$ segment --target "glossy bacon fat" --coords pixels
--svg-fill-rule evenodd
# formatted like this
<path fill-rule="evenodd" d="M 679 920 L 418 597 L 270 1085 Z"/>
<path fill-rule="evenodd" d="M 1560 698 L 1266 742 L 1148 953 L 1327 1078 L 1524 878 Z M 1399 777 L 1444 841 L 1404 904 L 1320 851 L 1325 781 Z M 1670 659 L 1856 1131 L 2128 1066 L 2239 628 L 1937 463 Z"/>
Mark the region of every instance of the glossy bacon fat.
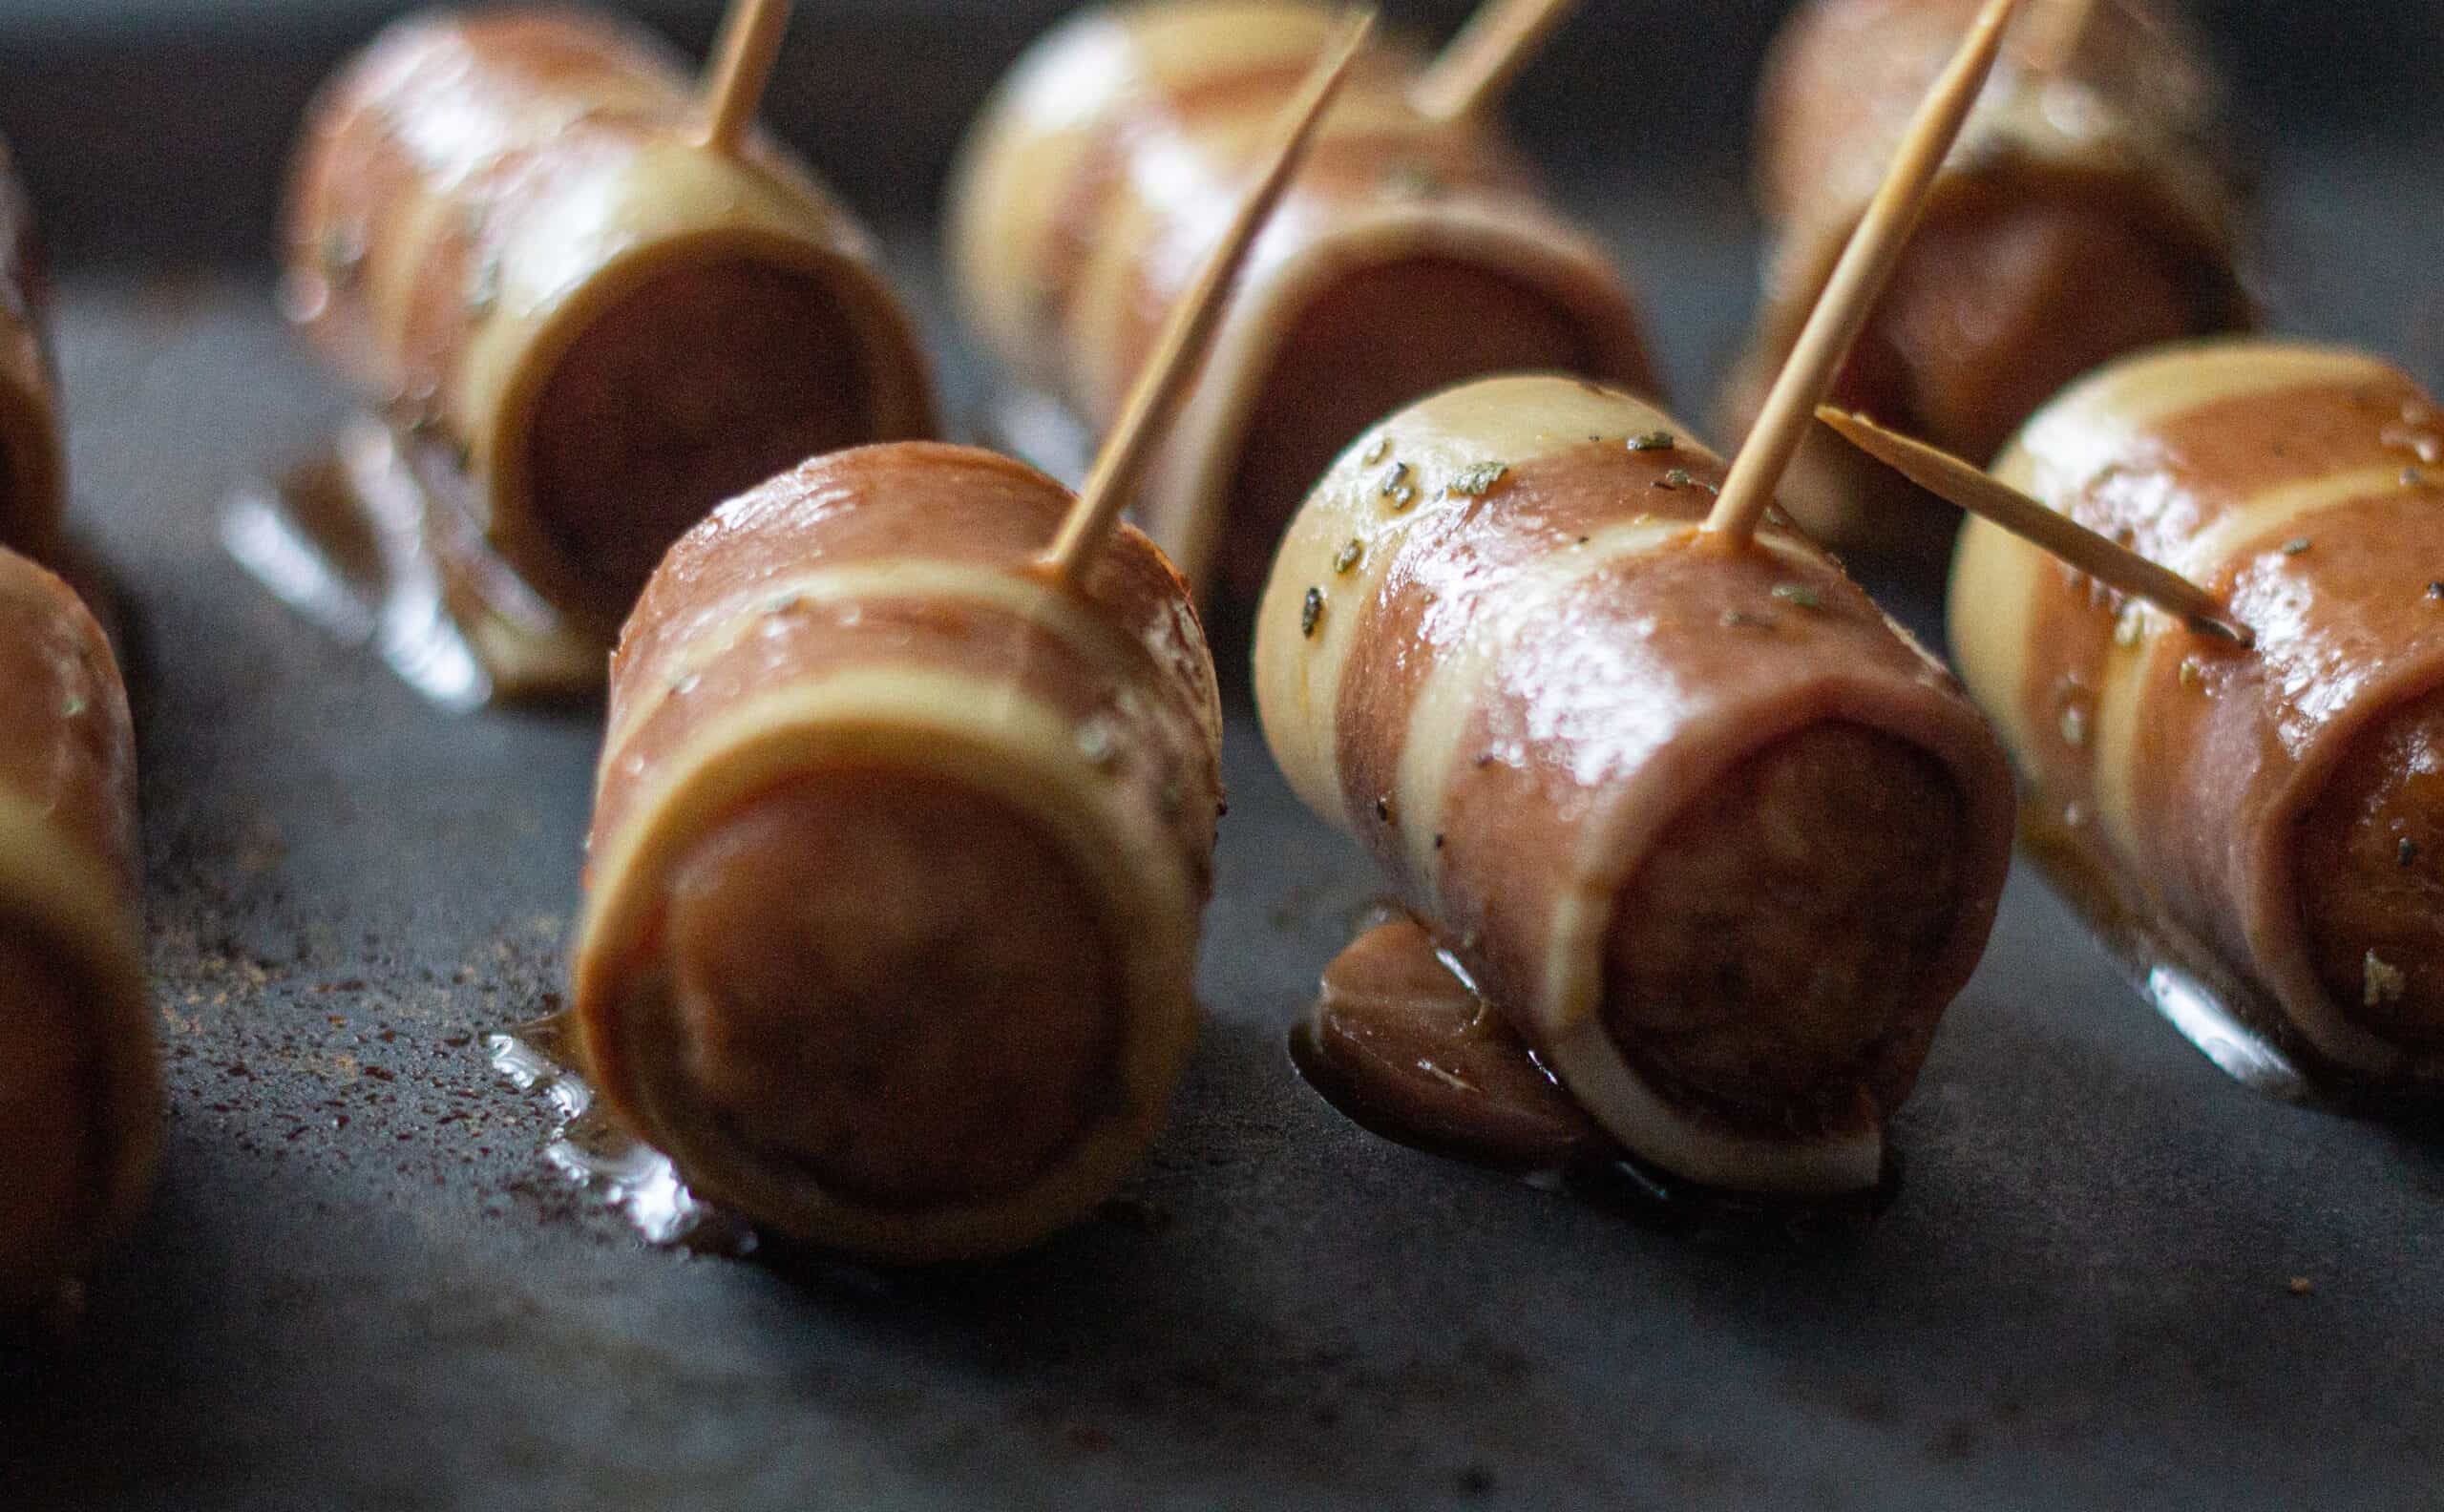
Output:
<path fill-rule="evenodd" d="M 1244 271 L 1197 392 L 1185 409 L 1140 506 L 1148 529 L 1201 594 L 1214 580 L 1241 604 L 1258 594 L 1275 546 L 1306 488 L 1353 434 L 1401 404 L 1467 376 L 1508 369 L 1566 369 L 1648 389 L 1653 384 L 1631 299 L 1601 248 L 1539 200 L 1515 151 L 1483 123 L 1429 120 L 1406 102 L 1422 59 L 1395 43 L 1362 58 Z M 1038 43 L 1003 83 L 968 139 L 950 200 L 949 257 L 965 315 L 1007 365 L 1098 425 L 1109 422 L 1170 307 L 1218 232 L 1270 124 L 1334 24 L 1330 8 L 1274 0 L 1199 0 L 1088 10 Z"/>
<path fill-rule="evenodd" d="M 2379 359 L 2345 350 L 2282 343 L 2224 342 L 2173 347 L 2123 360 L 2072 388 L 2042 410 L 1996 466 L 1997 476 L 2221 594 L 2258 638 L 2254 654 L 2202 640 L 1979 521 L 1968 527 L 1954 570 L 1950 625 L 1964 673 L 2055 822 L 2120 875 L 2146 910 L 2194 938 L 2264 998 L 2237 1005 L 2294 1054 L 2368 1078 L 2433 1086 L 2444 1070 L 2444 412 L 2409 377 Z"/>
<path fill-rule="evenodd" d="M 497 559 L 580 632 L 607 641 L 667 544 L 721 499 L 822 450 L 932 432 L 931 388 L 914 331 L 876 268 L 870 240 L 793 157 L 756 137 L 736 157 L 702 146 L 692 81 L 650 38 L 606 18 L 569 10 L 506 10 L 414 16 L 390 28 L 329 84 L 310 114 L 293 174 L 285 232 L 289 311 L 327 355 L 418 439 L 468 474 L 466 488 L 437 491 L 435 507 L 464 514 L 429 531 L 462 596 Z"/>
<path fill-rule="evenodd" d="M 1043 474 L 992 453 L 932 443 L 856 448 L 813 461 L 729 502 L 678 542 L 649 585 L 618 650 L 590 850 L 589 899 L 576 964 L 576 1005 L 586 1060 L 612 1109 L 705 1192 L 784 1232 L 885 1260 L 925 1260 L 1013 1250 L 1081 1215 L 1133 1169 L 1165 1115 L 1195 1018 L 1190 986 L 1217 818 L 1220 718 L 1210 656 L 1182 584 L 1146 536 L 1123 528 L 1073 591 L 1036 567 L 1071 496 Z"/>
<path fill-rule="evenodd" d="M 1668 416 L 1631 397 L 1570 379 L 1515 377 L 1467 384 L 1402 410 L 1353 445 L 1308 500 L 1284 545 L 1257 624 L 1257 693 L 1269 744 L 1305 801 L 1368 845 L 1407 904 L 1614 1140 L 1687 1180 L 1744 1190 L 1831 1194 L 1875 1184 L 1886 1121 L 1910 1089 L 1942 1013 L 1983 952 L 2008 864 L 2013 799 L 2000 746 L 1947 673 L 1886 619 L 1822 551 L 1775 515 L 1747 551 L 1729 555 L 1696 540 L 1723 464 Z"/>

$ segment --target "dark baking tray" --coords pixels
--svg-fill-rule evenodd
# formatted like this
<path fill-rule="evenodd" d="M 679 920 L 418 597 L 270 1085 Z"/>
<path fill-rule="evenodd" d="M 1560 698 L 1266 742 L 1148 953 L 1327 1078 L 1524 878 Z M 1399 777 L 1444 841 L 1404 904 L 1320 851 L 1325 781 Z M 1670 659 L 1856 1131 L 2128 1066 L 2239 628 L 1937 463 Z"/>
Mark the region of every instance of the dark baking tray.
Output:
<path fill-rule="evenodd" d="M 217 1508 L 1622 1505 L 1937 1507 L 2433 1506 L 2444 1482 L 2444 1137 L 2279 1104 L 2233 1085 L 2148 1012 L 2042 885 L 2025 873 L 1896 1133 L 1907 1165 L 1899 1202 L 1865 1233 L 1815 1243 L 1674 1230 L 1377 1141 L 1331 1113 L 1293 1074 L 1282 1043 L 1317 971 L 1377 892 L 1363 858 L 1294 805 L 1256 739 L 1234 664 L 1227 820 L 1200 991 L 1212 1011 L 1170 1128 L 1125 1205 L 1020 1260 L 905 1277 L 800 1261 L 783 1267 L 651 1249 L 540 1161 L 550 1107 L 492 1073 L 481 1038 L 556 1001 L 598 729 L 596 711 L 440 716 L 358 650 L 311 635 L 216 549 L 214 514 L 234 484 L 311 450 L 349 402 L 279 327 L 262 267 L 198 261 L 263 238 L 252 208 L 222 228 L 169 218 L 141 191 L 190 165 L 172 204 L 266 205 L 281 142 L 154 83 L 219 64 L 295 101 L 351 32 L 262 34 L 226 23 L 68 42 L 50 73 L 23 47 L 0 53 L 0 82 L 44 74 L 46 93 L 0 90 L 0 119 L 63 202 L 65 361 L 81 524 L 128 590 L 137 653 L 156 990 L 173 1092 L 163 1181 L 141 1228 L 95 1280 L 82 1332 L 63 1349 L 9 1354 L 0 1388 L 0 1506 Z M 2439 374 L 2437 121 L 2326 132 L 2282 114 L 2266 93 L 2273 295 L 2288 327 L 2403 353 Z M 1755 248 L 1731 149 L 1620 156 L 1536 136 L 1647 288 L 1681 408 L 1691 411 L 1746 317 Z M 965 414 L 987 393 L 929 274 L 930 232 L 901 205 L 886 228 Z M 82 150 L 45 122 L 111 113 L 151 111 L 152 178 L 114 178 L 110 141 L 68 193 Z M 939 124 L 891 120 L 811 133 L 823 161 L 901 153 L 917 183 L 938 173 Z M 1009 18 L 948 68 L 961 112 L 1028 30 Z M 1643 91 L 1745 91 L 1715 78 L 1651 77 L 1586 108 L 1671 115 Z M 1643 16 L 1597 2 L 1581 37 L 1634 35 Z M 797 50 L 822 55 L 824 8 L 807 8 Z M 1730 34 L 1752 41 L 1763 8 L 1730 6 Z"/>

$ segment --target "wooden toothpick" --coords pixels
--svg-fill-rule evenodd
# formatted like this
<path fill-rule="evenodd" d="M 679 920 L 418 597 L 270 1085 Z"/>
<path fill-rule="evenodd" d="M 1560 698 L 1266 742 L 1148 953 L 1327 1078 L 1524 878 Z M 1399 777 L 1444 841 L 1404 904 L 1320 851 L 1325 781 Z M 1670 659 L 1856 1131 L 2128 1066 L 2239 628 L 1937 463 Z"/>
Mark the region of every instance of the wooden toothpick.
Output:
<path fill-rule="evenodd" d="M 1576 5 L 1576 0 L 1485 0 L 1410 89 L 1410 103 L 1420 114 L 1435 120 L 1449 120 L 1480 113 L 1489 108 Z"/>
<path fill-rule="evenodd" d="M 791 8 L 790 0 L 733 0 L 718 39 L 705 90 L 701 144 L 720 153 L 734 153 L 755 116 L 766 85 L 776 61 Z"/>
<path fill-rule="evenodd" d="M 2053 0 L 2031 19 L 2031 35 L 2023 52 L 2031 66 L 2040 72 L 2053 73 L 2067 67 L 2076 56 L 2100 8 L 2099 0 Z"/>
<path fill-rule="evenodd" d="M 2219 599 L 2188 579 L 2009 486 L 1960 458 L 1830 407 L 1820 407 L 1816 415 L 1852 444 L 1935 494 L 2027 540 L 2112 587 L 2153 602 L 2197 630 L 2251 647 L 2255 637 Z"/>
<path fill-rule="evenodd" d="M 1374 23 L 1372 9 L 1355 12 L 1339 26 L 1281 117 L 1258 179 L 1246 194 L 1220 241 L 1169 314 L 1153 355 L 1141 371 L 1043 564 L 1052 575 L 1074 583 L 1096 554 L 1136 487 L 1175 408 L 1198 371 L 1211 338 L 1223 314 L 1233 277 L 1293 174 Z"/>
<path fill-rule="evenodd" d="M 1961 49 L 1921 105 L 1891 168 L 1845 248 L 1737 457 L 1704 528 L 1705 536 L 1733 551 L 1745 549 L 1802 439 L 1816 406 L 1824 396 L 1891 276 L 1940 170 L 1992 67 L 2019 0 L 1989 0 Z"/>

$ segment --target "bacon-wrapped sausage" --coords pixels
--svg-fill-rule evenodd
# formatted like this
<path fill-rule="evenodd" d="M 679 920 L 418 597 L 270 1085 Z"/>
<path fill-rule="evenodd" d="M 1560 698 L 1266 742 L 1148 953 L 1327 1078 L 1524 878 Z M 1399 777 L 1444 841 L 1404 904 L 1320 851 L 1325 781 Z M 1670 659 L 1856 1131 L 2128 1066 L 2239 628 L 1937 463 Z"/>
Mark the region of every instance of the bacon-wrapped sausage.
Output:
<path fill-rule="evenodd" d="M 2314 346 L 2237 341 L 2181 346 L 2123 360 L 2082 382 L 2043 409 L 1995 467 L 2002 479 L 2228 598 L 2234 615 L 2257 632 L 2254 655 L 2199 639 L 2146 606 L 2122 603 L 2015 538 L 1976 521 L 1964 534 L 1951 586 L 1951 633 L 1969 686 L 1993 718 L 2039 798 L 2031 812 L 2102 866 L 2149 915 L 2147 933 L 2239 979 L 2234 1011 L 2307 1063 L 2387 1082 L 2444 1087 L 2444 415 L 2409 377 L 2372 356 Z"/>
<path fill-rule="evenodd" d="M 46 558 L 53 553 L 66 502 L 66 470 L 56 376 L 47 326 L 48 293 L 31 210 L 12 173 L 7 144 L 0 140 L 0 546 Z"/>
<path fill-rule="evenodd" d="M 1362 61 L 1246 268 L 1202 380 L 1140 502 L 1143 519 L 1200 595 L 1212 578 L 1240 604 L 1255 599 L 1279 536 L 1308 486 L 1352 434 L 1400 405 L 1462 378 L 1501 370 L 1561 368 L 1648 389 L 1654 386 L 1632 301 L 1603 250 L 1537 198 L 1515 150 L 1481 123 L 1425 118 L 1405 98 L 1421 62 L 1407 48 L 1381 46 Z M 1011 368 L 1098 424 L 1109 421 L 1169 308 L 1219 230 L 1249 156 L 1332 24 L 1329 9 L 1282 0 L 1197 0 L 1087 11 L 1043 39 L 1006 79 L 970 135 L 950 200 L 949 262 L 969 322 Z"/>
<path fill-rule="evenodd" d="M 134 746 L 124 687 L 104 634 L 73 591 L 52 572 L 0 549 L 0 1166 L 10 1195 L 0 1209 L 0 1312 L 36 1307 L 83 1272 L 96 1246 L 131 1215 L 154 1166 L 160 1093 L 139 939 Z"/>
<path fill-rule="evenodd" d="M 2234 271 L 2240 199 L 2218 153 L 2220 94 L 2184 25 L 2161 0 L 2096 0 L 2075 39 L 2047 24 L 2065 0 L 2033 7 L 1957 146 L 1914 238 L 1831 398 L 1838 405 L 1980 462 L 1991 458 L 2030 411 L 2074 378 L 2120 352 L 2248 324 L 2251 308 Z M 1812 0 L 1784 27 L 1768 66 L 1759 102 L 1757 191 L 1772 238 L 1759 328 L 1723 398 L 1726 431 L 1745 432 L 1878 183 L 1917 102 L 1952 51 L 1978 0 Z M 1781 495 L 1802 524 L 1832 544 L 1940 561 L 1958 516 L 1818 430 Z"/>
<path fill-rule="evenodd" d="M 691 84 L 651 39 L 603 18 L 566 10 L 511 10 L 417 16 L 391 26 L 330 84 L 311 113 L 291 182 L 285 244 L 290 311 L 326 353 L 408 430 L 432 500 L 427 536 L 443 567 L 451 607 L 479 650 L 502 660 L 538 595 L 594 666 L 664 548 L 717 502 L 811 454 L 857 442 L 933 433 L 930 383 L 914 330 L 879 271 L 871 241 L 792 156 L 757 137 L 735 155 L 703 145 Z"/>
<path fill-rule="evenodd" d="M 1220 716 L 1210 654 L 1181 581 L 1142 534 L 1119 531 L 1073 594 L 1035 569 L 1071 496 L 1034 470 L 985 452 L 912 442 L 821 457 L 727 504 L 676 544 L 645 591 L 617 652 L 573 995 L 584 1058 L 611 1109 L 706 1193 L 784 1232 L 880 1259 L 914 1261 L 1017 1249 L 1091 1208 L 1131 1171 L 1160 1124 L 1192 1031 L 1190 985 L 1218 812 Z"/>
<path fill-rule="evenodd" d="M 1829 1194 L 1876 1183 L 1886 1121 L 1912 1085 L 1941 1014 L 1983 952 L 2009 863 L 2013 798 L 2001 747 L 1948 674 L 1884 617 L 1820 547 L 1778 522 L 1735 555 L 1696 538 L 1723 465 L 1663 414 L 1628 396 L 1560 378 L 1506 377 L 1463 386 L 1402 410 L 1355 442 L 1311 496 L 1286 538 L 1256 625 L 1256 692 L 1270 746 L 1306 803 L 1366 843 L 1404 900 L 1609 1133 L 1634 1153 L 1691 1181 L 1748 1190 Z"/>

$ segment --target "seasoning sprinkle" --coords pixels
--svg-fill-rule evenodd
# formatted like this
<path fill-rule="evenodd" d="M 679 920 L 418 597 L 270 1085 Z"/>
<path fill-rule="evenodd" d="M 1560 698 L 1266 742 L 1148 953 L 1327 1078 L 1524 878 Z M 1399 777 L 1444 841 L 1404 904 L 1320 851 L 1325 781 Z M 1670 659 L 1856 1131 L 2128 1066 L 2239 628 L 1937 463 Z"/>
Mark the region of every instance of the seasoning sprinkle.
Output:
<path fill-rule="evenodd" d="M 1384 496 L 1390 496 L 1404 486 L 1410 471 L 1408 464 L 1395 461 L 1380 481 L 1378 487 L 1379 494 Z"/>
<path fill-rule="evenodd" d="M 1077 741 L 1081 753 L 1090 765 L 1098 768 L 1106 768 L 1112 765 L 1118 756 L 1118 743 L 1110 725 L 1100 720 L 1092 720 L 1079 726 Z"/>
<path fill-rule="evenodd" d="M 2295 1296 L 2307 1296 L 2314 1294 L 2316 1288 L 2312 1278 L 2304 1275 L 2291 1277 L 2286 1286 L 2289 1293 Z"/>
<path fill-rule="evenodd" d="M 1741 609 L 1733 609 L 1723 612 L 1718 622 L 1725 628 L 1772 628 L 1775 622 L 1771 617 Z"/>
<path fill-rule="evenodd" d="M 2085 713 L 2078 705 L 2065 706 L 2060 719 L 2060 734 L 2065 743 L 2075 747 L 2083 746 L 2087 733 L 2087 722 Z"/>
<path fill-rule="evenodd" d="M 2284 543 L 2280 549 L 2284 556 L 2297 556 L 2307 551 L 2311 543 L 2306 536 L 2292 538 Z"/>
<path fill-rule="evenodd" d="M 1389 439 L 1387 435 L 1378 434 L 1372 443 L 1359 457 L 1360 465 L 1371 466 L 1382 460 L 1389 448 Z"/>
<path fill-rule="evenodd" d="M 1778 583 L 1770 591 L 1772 598 L 1803 609 L 1815 610 L 1822 607 L 1822 596 L 1815 587 L 1795 583 Z"/>
<path fill-rule="evenodd" d="M 1325 600 L 1320 587 L 1310 587 L 1305 593 L 1300 611 L 1300 628 L 1302 637 L 1313 639 L 1323 612 Z"/>
<path fill-rule="evenodd" d="M 2144 625 L 2142 613 L 2135 602 L 2117 619 L 2113 638 L 2114 644 L 2126 649 L 2138 645 L 2144 638 Z"/>
<path fill-rule="evenodd" d="M 1449 486 L 1450 492 L 1471 497 L 1480 497 L 1490 492 L 1509 471 L 1507 464 L 1500 461 L 1485 461 L 1462 469 L 1453 478 Z"/>
<path fill-rule="evenodd" d="M 1375 811 L 1379 821 L 1389 822 L 1392 815 L 1391 800 L 1388 795 L 1380 795 L 1375 802 Z"/>
<path fill-rule="evenodd" d="M 2417 467 L 2405 467 L 2400 475 L 2400 485 L 2407 488 L 2422 488 L 2428 481 L 2423 472 Z"/>
<path fill-rule="evenodd" d="M 89 708 L 88 701 L 81 694 L 70 693 L 64 699 L 61 709 L 62 717 L 72 719 L 81 716 Z"/>
<path fill-rule="evenodd" d="M 1627 449 L 1633 452 L 1675 450 L 1676 446 L 1676 438 L 1672 431 L 1658 430 L 1628 438 Z"/>
<path fill-rule="evenodd" d="M 2196 659 L 2184 659 L 2180 664 L 2178 671 L 2178 678 L 2181 684 L 2185 687 L 2197 687 L 2202 683 L 2202 671 Z"/>
<path fill-rule="evenodd" d="M 2444 580 L 2430 581 L 2425 590 L 2426 597 L 2432 600 L 2444 600 Z"/>
<path fill-rule="evenodd" d="M 1654 482 L 1654 487 L 1669 491 L 1675 491 L 1691 487 L 1694 481 L 1692 474 L 1685 469 L 1674 468 L 1667 471 Z"/>
<path fill-rule="evenodd" d="M 2408 986 L 2406 975 L 2398 968 L 2383 960 L 2371 947 L 2363 958 L 2363 1006 L 2373 1007 L 2397 1000 L 2403 997 Z"/>
<path fill-rule="evenodd" d="M 1352 538 L 1336 553 L 1331 565 L 1337 574 L 1345 575 L 1352 571 L 1363 557 L 1363 544 L 1359 538 Z"/>
<path fill-rule="evenodd" d="M 2396 855 L 2397 867 L 2408 868 L 2415 862 L 2420 852 L 2419 848 L 2415 841 L 2408 837 L 2401 837 L 2398 843 Z"/>
<path fill-rule="evenodd" d="M 1437 832 L 1433 837 L 1432 843 L 1433 849 L 1440 850 L 1445 847 L 1446 837 L 1443 832 Z"/>

